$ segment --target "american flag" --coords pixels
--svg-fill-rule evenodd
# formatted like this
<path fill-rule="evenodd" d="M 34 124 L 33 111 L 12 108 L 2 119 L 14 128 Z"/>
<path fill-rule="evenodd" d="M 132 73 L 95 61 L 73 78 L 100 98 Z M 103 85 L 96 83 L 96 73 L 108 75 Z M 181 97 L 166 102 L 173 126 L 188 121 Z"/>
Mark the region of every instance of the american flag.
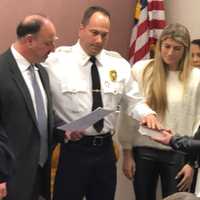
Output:
<path fill-rule="evenodd" d="M 158 38 L 162 30 L 165 26 L 166 24 L 165 17 L 164 4 L 163 0 L 137 0 L 136 5 L 134 17 L 134 21 L 135 23 L 132 32 L 130 44 L 129 55 L 130 63 L 132 64 L 139 60 L 144 59 L 150 58 L 150 51 L 153 46 Z"/>

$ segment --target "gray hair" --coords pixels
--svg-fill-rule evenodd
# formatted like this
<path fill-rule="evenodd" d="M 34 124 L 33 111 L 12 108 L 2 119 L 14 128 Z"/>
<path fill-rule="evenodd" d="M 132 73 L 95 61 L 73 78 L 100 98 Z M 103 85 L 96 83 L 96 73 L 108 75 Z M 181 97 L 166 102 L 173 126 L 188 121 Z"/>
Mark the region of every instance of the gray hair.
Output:
<path fill-rule="evenodd" d="M 164 200 L 200 200 L 200 198 L 196 197 L 194 194 L 186 192 L 178 192 L 176 193 L 171 195 L 163 199 Z"/>

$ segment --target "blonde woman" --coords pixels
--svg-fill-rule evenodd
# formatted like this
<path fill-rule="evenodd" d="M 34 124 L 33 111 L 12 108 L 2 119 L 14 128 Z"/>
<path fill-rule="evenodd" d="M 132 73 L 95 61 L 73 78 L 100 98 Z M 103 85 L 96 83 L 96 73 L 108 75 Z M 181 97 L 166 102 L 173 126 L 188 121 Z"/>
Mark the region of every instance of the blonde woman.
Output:
<path fill-rule="evenodd" d="M 132 70 L 134 78 L 138 81 L 141 91 L 146 97 L 147 104 L 157 112 L 164 127 L 171 129 L 173 133 L 179 134 L 183 136 L 186 135 L 193 136 L 199 124 L 200 114 L 200 73 L 199 69 L 190 67 L 189 62 L 190 36 L 188 30 L 182 24 L 169 24 L 163 31 L 157 44 L 155 52 L 155 59 L 151 60 L 140 61 L 133 66 Z M 170 147 L 157 143 L 138 133 L 137 128 L 131 119 L 121 113 L 119 124 L 119 139 L 123 149 L 123 169 L 124 173 L 129 179 L 133 179 L 133 183 L 137 200 L 156 200 L 156 188 L 159 175 L 161 180 L 163 198 L 178 191 L 184 191 L 188 189 L 192 181 L 193 171 L 192 167 L 187 163 L 185 155 L 182 153 L 173 151 Z"/>

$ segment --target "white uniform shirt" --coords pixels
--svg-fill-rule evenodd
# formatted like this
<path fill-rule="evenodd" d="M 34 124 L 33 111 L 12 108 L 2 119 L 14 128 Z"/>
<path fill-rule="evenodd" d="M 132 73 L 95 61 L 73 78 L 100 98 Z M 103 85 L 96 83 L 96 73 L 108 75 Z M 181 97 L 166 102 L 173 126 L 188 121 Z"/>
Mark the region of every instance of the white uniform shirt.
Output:
<path fill-rule="evenodd" d="M 90 71 L 92 63 L 89 60 L 90 57 L 84 52 L 79 43 L 71 47 L 60 47 L 53 53 L 51 53 L 46 61 L 45 65 L 49 74 L 53 97 L 54 108 L 58 117 L 62 120 L 67 123 L 82 117 L 91 112 L 92 108 L 91 77 Z M 103 105 L 104 109 L 117 110 L 118 105 L 122 106 L 133 118 L 139 119 L 145 115 L 152 113 L 154 113 L 147 105 L 143 103 L 143 99 L 138 92 L 138 86 L 136 82 L 132 80 L 129 63 L 117 53 L 105 50 L 102 50 L 96 57 L 96 63 L 98 67 L 101 83 Z M 116 120 L 116 113 L 112 113 L 104 118 L 104 127 L 101 133 L 105 133 L 111 131 L 115 128 Z M 86 134 L 91 135 L 98 134 L 92 126 L 86 130 Z"/>

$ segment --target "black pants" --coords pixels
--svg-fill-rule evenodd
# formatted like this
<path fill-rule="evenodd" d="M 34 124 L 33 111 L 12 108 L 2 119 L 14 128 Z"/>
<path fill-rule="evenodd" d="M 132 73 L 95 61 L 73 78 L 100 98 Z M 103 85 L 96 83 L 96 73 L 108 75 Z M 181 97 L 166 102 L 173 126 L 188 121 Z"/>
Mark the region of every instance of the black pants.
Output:
<path fill-rule="evenodd" d="M 33 189 L 32 200 L 38 200 L 38 198 L 39 198 L 42 185 L 42 180 L 43 170 L 42 168 L 38 166 L 36 178 Z"/>
<path fill-rule="evenodd" d="M 115 157 L 112 143 L 112 139 L 108 143 L 99 146 L 87 145 L 77 142 L 68 143 L 61 146 L 61 151 L 58 169 L 56 177 L 54 195 L 54 200 L 82 200 L 85 195 L 87 200 L 114 200 L 114 196 L 116 185 L 116 161 Z"/>
<path fill-rule="evenodd" d="M 193 193 L 195 193 L 196 184 L 197 180 L 198 170 L 198 168 L 196 168 L 195 167 L 194 172 L 192 183 L 190 192 Z"/>
<path fill-rule="evenodd" d="M 36 180 L 35 178 L 35 183 L 33 189 L 32 199 L 30 200 L 50 200 L 50 165 L 46 165 L 42 168 L 39 166 L 38 165 Z"/>
<path fill-rule="evenodd" d="M 156 191 L 158 179 L 159 175 L 161 179 L 161 183 L 163 198 L 173 193 L 177 192 L 177 184 L 179 180 L 176 180 L 175 178 L 178 172 L 184 164 L 185 158 L 184 154 L 171 151 L 166 151 L 143 147 L 138 147 L 133 150 L 136 166 L 136 173 L 134 179 L 134 185 L 136 200 L 156 200 Z"/>

